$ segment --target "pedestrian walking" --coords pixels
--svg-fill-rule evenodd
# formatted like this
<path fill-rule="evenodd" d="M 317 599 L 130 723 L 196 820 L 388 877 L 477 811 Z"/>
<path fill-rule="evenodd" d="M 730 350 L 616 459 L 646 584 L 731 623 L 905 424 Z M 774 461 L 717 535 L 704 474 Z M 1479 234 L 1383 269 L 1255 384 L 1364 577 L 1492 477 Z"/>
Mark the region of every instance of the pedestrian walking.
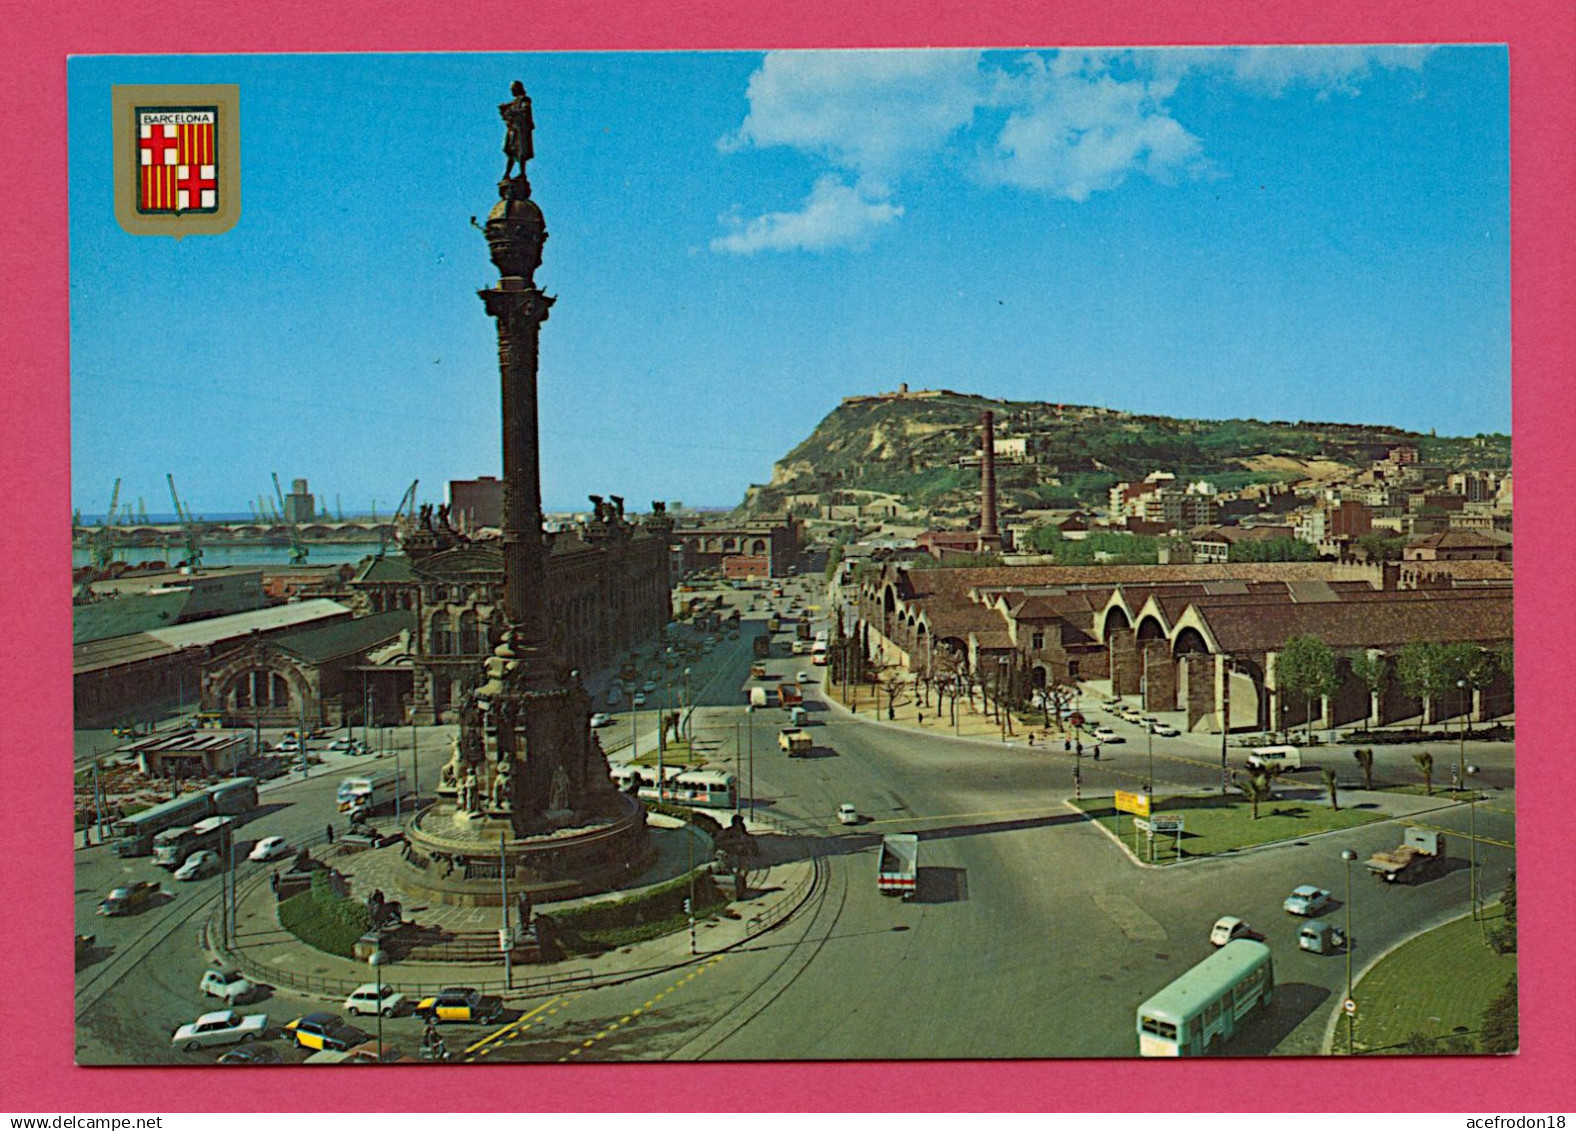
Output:
<path fill-rule="evenodd" d="M 1071 752 L 1072 747 L 1071 738 L 1064 738 L 1064 752 Z"/>
<path fill-rule="evenodd" d="M 1101 749 L 1100 744 L 1096 743 L 1093 749 L 1093 759 L 1097 762 L 1100 758 L 1100 753 Z"/>
<path fill-rule="evenodd" d="M 280 881 L 279 874 L 277 869 L 270 875 L 270 884 L 273 894 L 277 897 L 279 891 Z"/>
<path fill-rule="evenodd" d="M 334 841 L 334 831 L 331 822 L 325 826 L 325 836 L 328 844 L 332 845 Z"/>
<path fill-rule="evenodd" d="M 918 725 L 922 727 L 924 724 L 924 716 L 923 712 L 917 713 Z"/>

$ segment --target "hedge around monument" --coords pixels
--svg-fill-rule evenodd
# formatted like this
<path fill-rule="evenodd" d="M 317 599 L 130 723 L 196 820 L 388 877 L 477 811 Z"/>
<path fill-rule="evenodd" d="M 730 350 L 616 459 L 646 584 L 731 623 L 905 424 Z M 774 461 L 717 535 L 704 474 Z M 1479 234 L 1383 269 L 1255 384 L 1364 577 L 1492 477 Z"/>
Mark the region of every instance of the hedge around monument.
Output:
<path fill-rule="evenodd" d="M 353 957 L 354 943 L 371 929 L 370 915 L 362 903 L 339 895 L 329 883 L 326 873 L 316 871 L 312 876 L 311 888 L 281 902 L 278 907 L 279 923 L 308 945 L 325 952 L 348 958 Z"/>
<path fill-rule="evenodd" d="M 727 905 L 728 899 L 708 870 L 697 869 L 693 876 L 686 874 L 633 896 L 551 914 L 554 930 L 564 950 L 570 953 L 594 953 L 671 934 L 686 928 L 689 921 L 683 906 L 693 887 L 696 919 L 709 918 Z"/>

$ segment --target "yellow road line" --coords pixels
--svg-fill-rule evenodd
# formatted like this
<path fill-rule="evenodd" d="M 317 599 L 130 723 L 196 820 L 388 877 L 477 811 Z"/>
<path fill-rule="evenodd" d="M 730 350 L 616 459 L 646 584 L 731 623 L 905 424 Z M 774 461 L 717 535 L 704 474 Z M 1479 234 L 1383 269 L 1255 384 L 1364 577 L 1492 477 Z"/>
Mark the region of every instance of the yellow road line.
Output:
<path fill-rule="evenodd" d="M 468 1055 L 494 1042 L 500 1041 L 524 1024 L 556 1003 L 566 1003 L 570 998 L 555 998 L 541 1005 L 464 1049 L 462 1055 Z"/>
<path fill-rule="evenodd" d="M 557 1061 L 561 1063 L 589 1048 L 608 1037 L 623 1026 L 628 1024 L 654 1005 L 656 1001 L 676 991 L 702 973 L 723 960 L 724 955 L 714 955 L 703 964 L 689 971 L 687 975 L 656 994 L 641 1007 L 632 1010 L 618 1021 L 609 1023 L 592 1037 L 581 1042 L 580 1046 L 570 1050 Z"/>

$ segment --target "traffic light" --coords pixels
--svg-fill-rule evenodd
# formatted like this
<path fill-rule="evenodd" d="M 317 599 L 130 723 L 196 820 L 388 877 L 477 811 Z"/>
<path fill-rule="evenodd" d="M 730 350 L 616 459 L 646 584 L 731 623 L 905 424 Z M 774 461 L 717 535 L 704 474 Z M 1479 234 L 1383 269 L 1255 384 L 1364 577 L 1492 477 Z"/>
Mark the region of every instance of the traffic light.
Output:
<path fill-rule="evenodd" d="M 692 915 L 692 900 L 686 897 L 683 901 L 683 910 L 685 915 L 688 916 Z"/>

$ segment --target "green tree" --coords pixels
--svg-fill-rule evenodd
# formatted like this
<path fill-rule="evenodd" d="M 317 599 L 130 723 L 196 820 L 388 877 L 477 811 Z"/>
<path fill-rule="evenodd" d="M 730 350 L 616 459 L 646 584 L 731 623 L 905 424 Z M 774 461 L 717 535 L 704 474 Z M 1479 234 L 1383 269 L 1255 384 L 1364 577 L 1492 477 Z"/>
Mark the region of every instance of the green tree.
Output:
<path fill-rule="evenodd" d="M 1425 786 L 1425 793 L 1431 797 L 1432 791 L 1432 775 L 1434 762 L 1433 755 L 1428 751 L 1413 752 L 1412 757 L 1423 777 Z"/>
<path fill-rule="evenodd" d="M 1390 658 L 1380 653 L 1361 650 L 1352 655 L 1349 662 L 1353 675 L 1364 684 L 1371 696 L 1369 718 L 1371 724 L 1377 725 L 1378 717 L 1372 705 L 1375 699 L 1381 699 L 1394 676 L 1394 664 Z"/>
<path fill-rule="evenodd" d="M 1322 770 L 1322 776 L 1324 784 L 1329 794 L 1332 811 L 1339 811 L 1338 796 L 1338 781 L 1336 771 L 1331 767 L 1325 766 Z"/>
<path fill-rule="evenodd" d="M 1364 780 L 1364 789 L 1371 792 L 1373 788 L 1373 774 L 1374 756 L 1371 748 L 1360 748 L 1353 751 L 1354 759 L 1358 762 L 1362 771 Z"/>
<path fill-rule="evenodd" d="M 1517 974 L 1512 973 L 1501 993 L 1494 998 L 1485 1009 L 1481 1023 L 1480 1046 L 1483 1052 L 1503 1054 L 1516 1052 L 1519 1047 L 1519 1019 Z"/>
<path fill-rule="evenodd" d="M 1261 802 L 1273 800 L 1272 775 L 1261 768 L 1253 771 L 1245 777 L 1236 779 L 1235 786 L 1250 803 L 1252 820 L 1259 820 L 1259 806 Z"/>
<path fill-rule="evenodd" d="M 1307 711 L 1307 729 L 1310 745 L 1312 736 L 1312 700 L 1333 694 L 1338 686 L 1335 657 L 1327 645 L 1316 635 L 1306 634 L 1290 638 L 1280 652 L 1276 661 L 1277 686 L 1284 694 L 1305 699 Z"/>
<path fill-rule="evenodd" d="M 1356 545 L 1364 551 L 1370 561 L 1378 561 L 1385 562 L 1401 560 L 1404 544 L 1404 539 L 1388 536 L 1375 532 L 1359 536 L 1356 540 Z"/>
<path fill-rule="evenodd" d="M 1230 560 L 1238 562 L 1286 562 L 1317 561 L 1320 555 L 1316 546 L 1288 536 L 1257 541 L 1239 541 L 1232 544 L 1229 551 Z"/>
<path fill-rule="evenodd" d="M 1456 677 L 1453 671 L 1459 659 L 1447 651 L 1445 646 L 1434 642 L 1413 641 L 1404 646 L 1396 657 L 1395 678 L 1406 693 L 1431 705 L 1442 696 L 1454 690 Z"/>

